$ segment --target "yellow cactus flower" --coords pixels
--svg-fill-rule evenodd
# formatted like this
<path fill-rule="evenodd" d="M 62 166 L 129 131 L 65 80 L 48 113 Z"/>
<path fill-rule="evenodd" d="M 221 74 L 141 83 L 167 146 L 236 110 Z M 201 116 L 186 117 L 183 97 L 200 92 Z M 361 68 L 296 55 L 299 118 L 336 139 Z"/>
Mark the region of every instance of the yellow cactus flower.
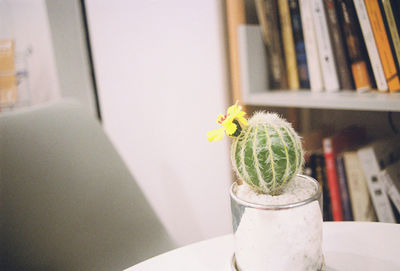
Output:
<path fill-rule="evenodd" d="M 207 137 L 209 141 L 218 141 L 222 139 L 225 134 L 231 137 L 237 137 L 240 133 L 242 129 L 248 125 L 247 121 L 244 117 L 246 113 L 242 110 L 241 106 L 238 106 L 238 100 L 234 105 L 230 106 L 227 111 L 227 114 L 225 115 L 220 114 L 217 118 L 217 124 L 224 126 L 218 129 L 207 132 Z"/>

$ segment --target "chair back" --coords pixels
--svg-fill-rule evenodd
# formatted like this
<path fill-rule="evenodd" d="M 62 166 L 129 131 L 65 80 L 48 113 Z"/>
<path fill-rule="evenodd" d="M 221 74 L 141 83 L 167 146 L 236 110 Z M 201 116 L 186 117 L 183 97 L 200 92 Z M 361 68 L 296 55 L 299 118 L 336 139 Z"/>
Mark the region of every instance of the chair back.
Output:
<path fill-rule="evenodd" d="M 58 270 L 78 271 L 121 270 L 148 258 L 172 249 L 174 245 L 118 153 L 106 135 L 98 121 L 75 101 L 60 101 L 49 105 L 37 107 L 18 112 L 0 113 L 0 203 L 2 262 L 1 270 Z"/>

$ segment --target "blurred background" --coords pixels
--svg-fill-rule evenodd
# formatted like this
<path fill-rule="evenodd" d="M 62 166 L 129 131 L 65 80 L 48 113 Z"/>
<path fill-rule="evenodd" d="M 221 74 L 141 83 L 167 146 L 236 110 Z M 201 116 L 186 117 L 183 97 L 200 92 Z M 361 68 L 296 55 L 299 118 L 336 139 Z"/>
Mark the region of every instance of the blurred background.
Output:
<path fill-rule="evenodd" d="M 206 131 L 217 128 L 216 119 L 217 115 L 224 112 L 230 103 L 226 43 L 224 25 L 223 3 L 217 0 L 197 1 L 164 1 L 42 0 L 0 0 L 0 40 L 11 41 L 22 64 L 15 68 L 21 73 L 19 98 L 12 106 L 2 105 L 2 112 L 52 102 L 65 97 L 77 98 L 98 119 L 155 211 L 176 243 L 183 245 L 230 232 L 229 188 L 231 180 L 228 141 L 212 144 L 206 140 Z"/>
<path fill-rule="evenodd" d="M 364 128 L 363 138 L 355 138 L 355 142 L 335 151 L 338 158 L 376 140 L 399 134 L 400 89 L 379 91 L 373 75 L 369 73 L 371 81 L 368 91 L 359 91 L 350 75 L 350 87 L 341 83 L 332 93 L 328 91 L 331 86 L 327 83 L 319 90 L 309 86 L 289 87 L 284 75 L 289 69 L 284 71 L 278 85 L 273 85 L 271 44 L 267 45 L 267 18 L 277 20 L 263 4 L 274 3 L 278 1 L 228 0 L 185 1 L 181 0 L 131 0 L 0 0 L 0 83 L 6 88 L 0 88 L 0 114 L 34 108 L 69 98 L 78 100 L 105 132 L 147 199 L 176 245 L 180 246 L 232 232 L 229 197 L 229 187 L 234 179 L 229 156 L 229 138 L 217 143 L 209 143 L 206 138 L 207 131 L 217 128 L 216 117 L 238 99 L 249 113 L 260 109 L 278 112 L 288 119 L 303 138 L 306 154 L 306 172 L 320 181 L 325 188 L 324 220 L 344 220 L 333 217 L 331 203 L 340 201 L 349 208 L 346 220 L 400 222 L 400 214 L 385 195 L 385 210 L 395 211 L 388 220 L 379 218 L 379 204 L 374 203 L 375 191 L 367 189 L 367 179 L 358 163 L 359 183 L 363 184 L 362 202 L 355 196 L 359 188 L 352 189 L 350 174 L 355 167 L 348 167 L 341 173 L 343 189 L 334 195 L 327 172 L 323 143 L 324 139 L 343 141 L 340 135 L 344 128 L 356 125 Z M 294 29 L 294 37 L 299 38 L 302 60 L 313 59 L 305 53 L 301 22 Z M 391 163 L 400 159 L 400 146 L 385 143 L 389 154 Z M 299 1 L 291 1 L 291 10 L 285 16 L 300 19 Z M 370 216 L 357 217 L 357 205 Z M 275 34 L 280 35 L 280 22 L 275 21 Z M 351 49 L 343 42 L 342 50 L 345 54 Z M 321 75 L 320 68 L 306 75 Z M 287 66 L 281 53 L 280 68 Z M 355 28 L 360 27 L 354 12 Z M 344 67 L 337 65 L 334 70 L 340 71 Z M 342 21 L 340 28 L 346 29 Z M 338 188 L 339 176 L 335 182 Z"/>

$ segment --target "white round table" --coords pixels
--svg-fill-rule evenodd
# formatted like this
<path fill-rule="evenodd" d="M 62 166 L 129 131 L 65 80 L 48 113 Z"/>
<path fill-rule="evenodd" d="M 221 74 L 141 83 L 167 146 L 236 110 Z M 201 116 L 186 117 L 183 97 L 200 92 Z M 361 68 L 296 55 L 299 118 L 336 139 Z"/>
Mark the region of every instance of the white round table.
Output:
<path fill-rule="evenodd" d="M 400 270 L 400 224 L 394 224 L 371 222 L 324 222 L 323 229 L 323 249 L 327 267 L 327 271 L 362 271 L 374 270 L 395 271 Z M 125 270 L 126 271 L 156 271 L 160 270 L 187 271 L 207 270 L 224 271 L 231 271 L 231 261 L 233 253 L 233 234 L 223 236 L 203 241 L 179 248 L 147 260 Z"/>

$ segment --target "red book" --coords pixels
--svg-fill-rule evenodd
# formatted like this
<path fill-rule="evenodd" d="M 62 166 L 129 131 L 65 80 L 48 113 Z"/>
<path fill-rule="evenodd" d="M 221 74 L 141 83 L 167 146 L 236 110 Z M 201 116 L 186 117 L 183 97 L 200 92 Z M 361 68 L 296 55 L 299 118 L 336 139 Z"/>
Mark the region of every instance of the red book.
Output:
<path fill-rule="evenodd" d="M 323 139 L 323 146 L 328 184 L 331 201 L 332 215 L 334 221 L 343 221 L 343 210 L 341 202 L 341 192 L 339 186 L 339 182 L 336 165 L 336 159 L 338 154 L 352 146 L 358 145 L 366 140 L 366 133 L 365 128 L 356 126 L 351 126 L 344 129 L 338 133 L 332 136 Z"/>

